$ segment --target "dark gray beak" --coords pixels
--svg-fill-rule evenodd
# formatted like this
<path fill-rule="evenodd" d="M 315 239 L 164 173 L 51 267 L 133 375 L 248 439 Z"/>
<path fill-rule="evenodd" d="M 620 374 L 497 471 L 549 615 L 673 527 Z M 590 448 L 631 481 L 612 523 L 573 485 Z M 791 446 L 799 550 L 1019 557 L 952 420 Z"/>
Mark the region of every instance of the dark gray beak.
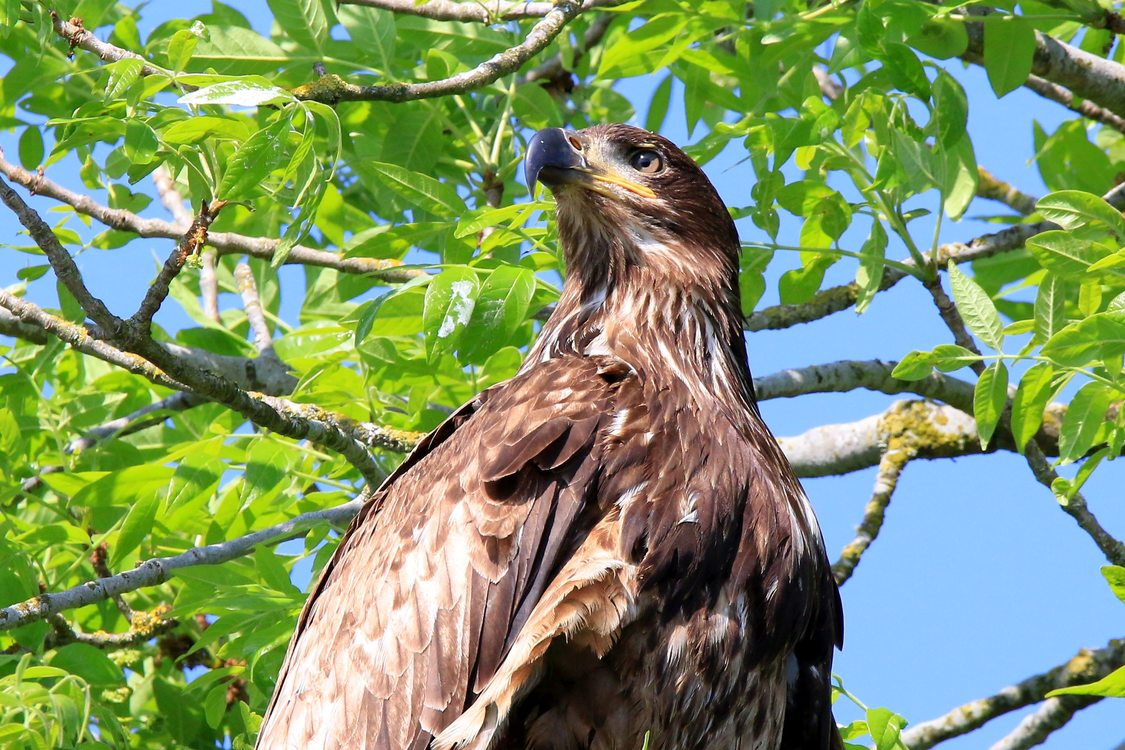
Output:
<path fill-rule="evenodd" d="M 588 168 L 586 160 L 580 151 L 573 146 L 567 132 L 560 128 L 547 128 L 539 131 L 532 136 L 529 142 L 525 159 L 525 176 L 528 189 L 533 193 L 535 182 L 541 182 L 549 188 L 553 188 L 565 183 L 574 181 L 574 176 L 571 170 Z"/>

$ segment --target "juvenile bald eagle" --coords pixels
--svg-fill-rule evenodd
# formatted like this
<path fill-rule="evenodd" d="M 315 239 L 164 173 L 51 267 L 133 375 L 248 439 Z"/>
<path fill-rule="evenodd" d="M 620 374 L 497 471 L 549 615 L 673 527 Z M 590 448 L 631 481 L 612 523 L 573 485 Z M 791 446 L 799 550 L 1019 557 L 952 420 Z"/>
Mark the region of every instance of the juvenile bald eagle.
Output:
<path fill-rule="evenodd" d="M 480 394 L 427 437 L 361 511 L 313 590 L 301 616 L 258 739 L 259 748 L 640 750 L 646 739 L 655 750 L 823 750 L 840 745 L 830 707 L 831 656 L 842 635 L 841 608 L 818 526 L 804 493 L 757 410 L 746 358 L 738 293 L 739 243 L 734 223 L 705 174 L 667 139 L 633 127 L 609 124 L 575 132 L 549 128 L 532 136 L 526 158 L 527 185 L 543 182 L 555 194 L 559 235 L 568 275 L 556 309 L 515 377 Z"/>

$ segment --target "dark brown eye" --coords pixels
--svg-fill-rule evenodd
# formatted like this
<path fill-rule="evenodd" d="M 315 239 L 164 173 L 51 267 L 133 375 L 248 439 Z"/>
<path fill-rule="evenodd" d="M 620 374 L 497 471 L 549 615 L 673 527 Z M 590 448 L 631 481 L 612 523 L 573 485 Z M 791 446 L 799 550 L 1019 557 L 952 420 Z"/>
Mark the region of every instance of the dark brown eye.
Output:
<path fill-rule="evenodd" d="M 631 167 L 642 173 L 652 175 L 663 171 L 665 165 L 662 156 L 657 152 L 653 150 L 640 150 L 633 153 L 630 157 L 629 162 Z"/>

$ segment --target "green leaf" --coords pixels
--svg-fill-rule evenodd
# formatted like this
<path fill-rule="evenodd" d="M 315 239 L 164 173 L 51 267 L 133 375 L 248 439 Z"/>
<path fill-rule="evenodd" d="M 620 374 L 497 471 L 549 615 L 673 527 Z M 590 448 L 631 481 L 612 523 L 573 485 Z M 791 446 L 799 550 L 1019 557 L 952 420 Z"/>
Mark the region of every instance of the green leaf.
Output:
<path fill-rule="evenodd" d="M 288 117 L 279 117 L 276 121 L 258 131 L 241 145 L 227 163 L 221 184 L 216 196 L 226 200 L 244 200 L 252 189 L 260 185 L 266 176 L 285 161 L 290 123 Z"/>
<path fill-rule="evenodd" d="M 961 346 L 953 344 L 943 344 L 937 346 L 933 349 L 934 366 L 942 372 L 952 372 L 980 360 L 980 356 Z"/>
<path fill-rule="evenodd" d="M 1044 218 L 1057 224 L 1064 229 L 1070 230 L 1079 229 L 1092 224 L 1110 229 L 1120 238 L 1125 238 L 1125 220 L 1120 212 L 1100 197 L 1087 192 L 1076 190 L 1061 190 L 1049 194 L 1041 198 L 1036 205 L 1038 211 Z"/>
<path fill-rule="evenodd" d="M 383 178 L 383 185 L 405 199 L 413 206 L 429 213 L 441 216 L 458 217 L 466 211 L 466 206 L 452 185 L 441 182 L 427 175 L 421 174 L 390 163 L 372 161 L 365 163 L 364 167 L 374 171 Z"/>
<path fill-rule="evenodd" d="M 209 85 L 179 97 L 178 102 L 185 105 L 226 104 L 248 107 L 257 107 L 267 105 L 275 105 L 297 101 L 292 93 L 255 79 L 225 81 Z"/>
<path fill-rule="evenodd" d="M 1034 437 L 1042 423 L 1045 409 L 1054 391 L 1052 384 L 1054 376 L 1054 369 L 1049 363 L 1041 362 L 1030 368 L 1021 379 L 1013 400 L 1011 416 L 1012 431 L 1017 449 L 1022 453 L 1028 442 Z"/>
<path fill-rule="evenodd" d="M 948 269 L 953 296 L 957 307 L 970 331 L 991 348 L 1001 352 L 1004 338 L 1002 323 L 994 303 L 987 293 L 973 280 L 962 272 L 955 263 L 950 262 Z"/>
<path fill-rule="evenodd" d="M 1067 325 L 1043 345 L 1042 354 L 1063 366 L 1082 367 L 1091 362 L 1125 354 L 1125 311 L 1116 311 L 1096 314 L 1084 320 Z"/>
<path fill-rule="evenodd" d="M 140 77 L 144 62 L 136 58 L 126 58 L 110 64 L 105 67 L 109 72 L 104 98 L 108 101 L 123 98 L 128 90 Z"/>
<path fill-rule="evenodd" d="M 268 0 L 268 5 L 286 35 L 303 46 L 321 52 L 328 35 L 329 23 L 320 0 Z"/>
<path fill-rule="evenodd" d="M 1047 698 L 1061 695 L 1091 695 L 1121 698 L 1125 697 L 1125 665 L 1099 680 L 1091 684 L 1065 687 L 1053 690 L 1047 694 Z"/>
<path fill-rule="evenodd" d="M 44 141 L 41 130 L 38 126 L 29 125 L 20 137 L 18 145 L 18 152 L 21 165 L 29 171 L 34 171 L 42 164 L 45 153 Z"/>
<path fill-rule="evenodd" d="M 423 311 L 423 325 L 426 335 L 427 355 L 432 361 L 436 354 L 456 348 L 462 334 L 472 318 L 480 288 L 476 272 L 468 268 L 455 267 L 446 269 L 432 279 L 426 289 Z"/>
<path fill-rule="evenodd" d="M 964 53 L 968 45 L 968 36 L 965 25 L 962 21 L 944 16 L 934 16 L 925 22 L 918 32 L 907 35 L 907 40 L 910 45 L 927 55 L 939 59 L 947 59 L 959 56 Z"/>
<path fill-rule="evenodd" d="M 373 8 L 338 4 L 336 12 L 340 21 L 358 50 L 362 51 L 365 57 L 374 61 L 376 69 L 385 73 L 392 69 L 395 54 L 396 34 L 395 14 L 385 10 Z"/>
<path fill-rule="evenodd" d="M 882 281 L 885 264 L 885 254 L 888 242 L 888 238 L 881 222 L 875 220 L 872 224 L 870 235 L 861 248 L 860 253 L 862 257 L 856 273 L 856 283 L 858 287 L 858 293 L 855 307 L 858 314 L 865 311 L 879 290 Z"/>
<path fill-rule="evenodd" d="M 933 82 L 933 96 L 932 121 L 938 145 L 949 147 L 965 137 L 968 118 L 968 103 L 963 87 L 951 76 L 942 69 Z"/>
<path fill-rule="evenodd" d="M 156 515 L 161 503 L 161 498 L 164 493 L 151 492 L 135 498 L 126 515 L 115 543 L 111 550 L 111 565 L 117 568 L 126 557 L 140 546 L 144 539 L 151 534 Z"/>
<path fill-rule="evenodd" d="M 979 377 L 974 392 L 974 414 L 977 424 L 978 434 L 982 448 L 986 448 L 998 424 L 1007 400 L 1008 372 L 1005 365 L 998 361 L 989 366 Z"/>
<path fill-rule="evenodd" d="M 511 337 L 526 318 L 530 302 L 535 292 L 536 284 L 535 276 L 530 270 L 511 266 L 499 266 L 486 278 L 477 297 L 469 326 L 462 337 L 460 350 L 464 359 L 471 362 L 482 363 L 491 355 L 510 342 Z"/>
<path fill-rule="evenodd" d="M 655 133 L 660 131 L 666 119 L 671 97 L 673 75 L 668 75 L 663 78 L 654 91 L 649 103 L 644 128 Z"/>
<path fill-rule="evenodd" d="M 983 60 L 990 84 L 997 96 L 1002 96 L 1019 87 L 1026 81 L 1031 72 L 1036 45 L 1035 29 L 1028 20 L 1014 16 L 1007 16 L 984 23 L 984 49 Z"/>
<path fill-rule="evenodd" d="M 1105 421 L 1111 401 L 1111 393 L 1105 385 L 1099 382 L 1089 382 L 1079 389 L 1068 406 L 1060 431 L 1059 440 L 1059 461 L 1065 463 L 1076 460 L 1086 454 L 1092 446 L 1100 428 Z"/>
<path fill-rule="evenodd" d="M 1106 579 L 1115 596 L 1123 603 L 1125 603 L 1125 567 L 1113 565 L 1106 565 L 1101 568 L 1101 572 Z"/>
<path fill-rule="evenodd" d="M 112 662 L 104 651 L 86 643 L 71 643 L 60 647 L 46 660 L 51 666 L 66 670 L 66 672 L 77 675 L 91 685 L 98 687 L 115 687 L 124 683 L 125 676 L 121 668 Z"/>
<path fill-rule="evenodd" d="M 135 164 L 146 163 L 152 160 L 159 146 L 159 140 L 155 131 L 144 121 L 138 118 L 131 118 L 126 124 L 126 131 L 124 145 L 124 152 L 129 161 Z"/>
<path fill-rule="evenodd" d="M 1047 341 L 1066 324 L 1065 311 L 1066 285 L 1056 274 L 1047 273 L 1043 279 L 1037 291 L 1034 306 L 1034 325 L 1037 339 L 1041 341 Z"/>
<path fill-rule="evenodd" d="M 874 742 L 876 750 L 894 750 L 900 745 L 899 740 L 902 728 L 907 724 L 902 717 L 884 708 L 867 709 L 866 720 L 869 734 Z"/>
<path fill-rule="evenodd" d="M 892 372 L 892 377 L 903 380 L 910 381 L 920 380 L 931 374 L 936 358 L 932 352 L 926 351 L 912 351 L 903 358 L 895 367 Z"/>
<path fill-rule="evenodd" d="M 183 71 L 189 62 L 200 39 L 199 35 L 192 29 L 181 29 L 175 33 L 169 41 L 167 51 L 169 66 L 173 71 Z"/>

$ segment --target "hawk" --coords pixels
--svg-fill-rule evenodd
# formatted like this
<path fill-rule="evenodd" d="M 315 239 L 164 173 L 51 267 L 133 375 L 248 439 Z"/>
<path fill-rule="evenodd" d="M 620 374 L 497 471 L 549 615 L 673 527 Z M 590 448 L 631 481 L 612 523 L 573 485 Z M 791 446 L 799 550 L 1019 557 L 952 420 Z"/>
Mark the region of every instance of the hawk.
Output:
<path fill-rule="evenodd" d="M 662 136 L 623 124 L 577 130 L 546 129 L 531 137 L 525 161 L 528 186 L 544 183 L 556 198 L 558 234 L 568 274 L 556 308 L 515 377 L 482 392 L 429 434 L 357 515 L 314 588 L 300 617 L 259 735 L 258 748 L 640 750 L 644 745 L 659 750 L 825 750 L 842 746 L 830 707 L 831 658 L 842 637 L 841 605 L 815 516 L 796 477 L 758 412 L 746 357 L 738 285 L 740 245 L 732 218 L 700 167 Z"/>

